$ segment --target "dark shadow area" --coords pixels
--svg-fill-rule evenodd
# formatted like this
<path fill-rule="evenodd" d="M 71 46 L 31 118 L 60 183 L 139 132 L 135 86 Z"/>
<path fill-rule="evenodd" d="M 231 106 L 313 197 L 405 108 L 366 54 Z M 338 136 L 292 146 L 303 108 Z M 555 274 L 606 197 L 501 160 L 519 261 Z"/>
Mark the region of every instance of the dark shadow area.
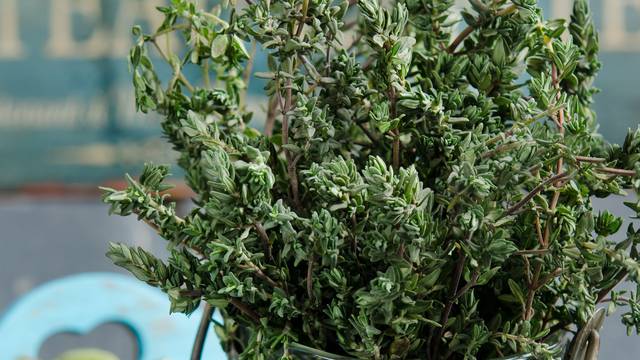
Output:
<path fill-rule="evenodd" d="M 121 360 L 138 360 L 139 346 L 137 338 L 127 326 L 119 323 L 107 323 L 96 328 L 88 334 L 60 333 L 53 336 L 46 340 L 40 349 L 39 354 L 39 359 L 46 360 L 50 360 L 69 350 L 76 349 L 92 348 L 105 350 L 114 354 Z"/>

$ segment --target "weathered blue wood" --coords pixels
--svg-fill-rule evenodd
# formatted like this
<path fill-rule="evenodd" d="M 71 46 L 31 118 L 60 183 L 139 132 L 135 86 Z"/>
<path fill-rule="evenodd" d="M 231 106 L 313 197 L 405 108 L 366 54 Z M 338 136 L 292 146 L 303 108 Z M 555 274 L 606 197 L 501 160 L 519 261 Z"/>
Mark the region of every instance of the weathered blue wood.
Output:
<path fill-rule="evenodd" d="M 171 162 L 175 156 L 168 145 L 159 146 L 154 141 L 159 135 L 160 127 L 154 115 L 144 119 L 133 114 L 134 106 L 126 100 L 133 100 L 133 88 L 126 61 L 128 46 L 133 38 L 128 30 L 135 23 L 143 25 L 145 34 L 151 31 L 149 17 L 161 21 L 161 13 L 147 11 L 151 6 L 169 4 L 170 0 L 119 0 L 99 1 L 100 5 L 80 9 L 75 6 L 58 6 L 55 0 L 0 0 L 0 14 L 11 20 L 3 27 L 2 40 L 10 39 L 4 49 L 18 47 L 22 50 L 15 54 L 0 48 L 0 187 L 11 188 L 34 182 L 67 182 L 93 184 L 120 178 L 124 172 L 138 174 L 144 161 Z M 628 127 L 638 126 L 638 114 L 640 72 L 636 68 L 640 61 L 639 10 L 637 0 L 590 0 L 598 29 L 602 31 L 600 38 L 604 68 L 596 83 L 603 91 L 595 97 L 595 105 L 602 125 L 600 129 L 608 140 L 622 141 Z M 573 0 L 539 0 L 548 18 L 566 16 L 566 10 L 570 11 Z M 250 82 L 250 95 L 247 99 L 255 108 L 266 103 L 263 92 L 266 81 L 253 77 Z M 258 55 L 254 62 L 254 71 L 268 71 L 266 56 L 258 49 Z M 210 9 L 220 0 L 199 0 L 201 8 Z M 266 114 L 257 113 L 251 125 L 261 127 Z M 195 85 L 199 83 L 196 72 L 188 76 Z M 174 167 L 171 172 L 180 178 L 179 167 Z M 468 0 L 456 0 L 457 3 L 468 7 Z M 55 26 L 60 21 L 70 22 L 64 26 Z M 63 49 L 56 51 L 51 51 L 51 46 Z M 196 67 L 186 67 L 187 72 Z"/>
<path fill-rule="evenodd" d="M 101 324 L 115 322 L 123 324 L 132 330 L 138 340 L 140 360 L 157 360 L 162 359 L 183 360 L 188 359 L 201 314 L 199 310 L 189 317 L 182 314 L 168 314 L 169 302 L 166 295 L 158 290 L 146 285 L 131 277 L 113 273 L 86 273 L 67 277 L 47 283 L 30 292 L 16 302 L 0 319 L 0 359 L 12 360 L 22 357 L 36 358 L 39 349 L 45 340 L 57 333 L 66 332 L 81 334 L 88 333 Z M 205 346 L 203 360 L 221 360 L 226 359 L 213 330 L 211 328 Z"/>

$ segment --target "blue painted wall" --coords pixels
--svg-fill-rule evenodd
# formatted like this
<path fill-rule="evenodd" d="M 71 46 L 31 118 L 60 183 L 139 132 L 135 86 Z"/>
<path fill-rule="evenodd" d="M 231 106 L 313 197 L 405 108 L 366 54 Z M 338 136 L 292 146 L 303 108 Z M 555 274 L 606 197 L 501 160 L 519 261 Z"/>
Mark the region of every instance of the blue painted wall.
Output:
<path fill-rule="evenodd" d="M 140 23 L 149 28 L 160 20 L 153 8 L 166 0 L 0 0 L 0 188 L 14 187 L 27 183 L 50 182 L 74 182 L 95 183 L 111 179 L 120 179 L 125 171 L 137 173 L 143 161 L 172 162 L 173 154 L 160 138 L 157 120 L 154 116 L 143 116 L 135 114 L 128 70 L 125 59 L 131 43 L 130 28 L 132 23 Z M 603 69 L 597 84 L 604 91 L 595 98 L 602 132 L 609 140 L 621 141 L 628 127 L 637 127 L 640 91 L 636 85 L 640 78 L 637 68 L 640 63 L 640 0 L 592 0 L 594 14 L 601 32 Z M 565 16 L 571 7 L 571 0 L 543 0 L 542 4 L 550 16 Z"/>

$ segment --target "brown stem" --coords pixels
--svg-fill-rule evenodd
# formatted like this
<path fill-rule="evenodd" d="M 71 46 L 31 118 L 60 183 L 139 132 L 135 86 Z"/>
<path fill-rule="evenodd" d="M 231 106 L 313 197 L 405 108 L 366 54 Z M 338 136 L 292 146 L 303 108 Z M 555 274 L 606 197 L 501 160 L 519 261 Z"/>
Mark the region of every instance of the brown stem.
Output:
<path fill-rule="evenodd" d="M 263 280 L 271 286 L 275 288 L 279 287 L 282 288 L 282 286 L 281 286 L 267 275 L 256 265 L 252 262 L 248 261 L 247 265 L 240 265 L 240 269 L 241 268 L 245 270 L 249 270 L 255 273 L 257 277 Z"/>
<path fill-rule="evenodd" d="M 556 65 L 552 62 L 552 82 L 554 86 L 558 91 L 556 99 L 559 100 L 561 96 L 560 91 L 560 87 L 558 78 L 558 74 Z M 558 121 L 556 122 L 560 135 L 564 140 L 564 109 L 560 109 L 558 112 Z M 550 211 L 553 212 L 556 208 L 559 201 L 560 193 L 558 188 L 554 193 L 550 206 Z M 551 222 L 549 219 L 545 227 L 544 238 L 545 246 L 548 246 L 550 238 L 551 228 Z M 564 167 L 563 158 L 559 157 L 557 161 L 556 168 L 556 172 L 560 173 Z M 555 186 L 559 187 L 559 181 Z"/>
<path fill-rule="evenodd" d="M 199 325 L 195 340 L 193 346 L 190 360 L 200 360 L 202 356 L 203 349 L 205 340 L 207 335 L 213 311 L 213 308 L 210 304 L 206 303 L 204 309 Z"/>
<path fill-rule="evenodd" d="M 278 112 L 276 111 L 278 104 L 276 97 L 272 96 L 269 100 L 268 105 L 267 114 L 264 131 L 265 135 L 269 137 L 272 136 L 276 118 Z"/>
<path fill-rule="evenodd" d="M 158 235 L 162 236 L 162 232 L 159 226 L 158 226 L 150 220 L 148 219 L 143 219 L 144 224 L 145 223 L 155 231 Z"/>
<path fill-rule="evenodd" d="M 474 270 L 468 283 L 466 284 L 461 288 L 460 288 L 454 297 L 454 301 L 461 297 L 463 295 L 470 289 L 476 285 L 479 276 L 479 272 L 478 270 Z"/>
<path fill-rule="evenodd" d="M 533 315 L 533 303 L 536 290 L 538 287 L 538 280 L 540 276 L 541 272 L 541 263 L 537 262 L 535 267 L 534 274 L 533 278 L 529 284 L 529 289 L 527 294 L 527 298 L 523 308 L 523 312 L 522 316 L 523 320 L 530 320 Z"/>
<path fill-rule="evenodd" d="M 159 235 L 162 237 L 167 237 L 163 233 L 161 227 L 155 223 L 151 219 L 145 218 L 139 211 L 135 211 L 136 215 L 149 226 Z M 192 245 L 186 245 L 185 240 L 181 240 L 180 244 L 185 246 L 186 249 L 193 255 L 203 259 L 205 258 L 204 251 L 196 246 Z M 163 204 L 160 204 L 151 198 L 149 197 L 147 200 L 149 205 L 155 209 L 160 213 L 164 213 L 166 209 Z M 177 224 L 184 224 L 186 221 L 182 218 L 174 214 L 173 213 L 172 218 Z"/>
<path fill-rule="evenodd" d="M 319 78 L 320 76 L 316 69 L 314 72 L 314 67 L 305 55 L 298 55 L 298 58 L 302 63 L 308 74 L 312 77 L 315 82 L 312 86 L 314 86 L 314 90 L 318 82 L 320 82 Z M 307 90 L 306 93 L 312 93 L 312 91 Z"/>
<path fill-rule="evenodd" d="M 365 134 L 373 144 L 377 144 L 379 143 L 375 136 L 372 134 L 370 130 L 365 127 L 363 123 L 358 123 L 358 125 Z"/>
<path fill-rule="evenodd" d="M 557 179 L 555 185 L 557 189 L 554 193 L 550 206 L 550 211 L 553 212 L 556 208 L 558 204 L 560 196 L 560 192 L 559 188 L 562 186 L 564 179 Z M 558 130 L 562 138 L 564 138 L 564 108 L 559 108 L 558 113 L 558 120 L 553 119 L 558 128 Z M 558 90 L 557 99 L 558 101 L 561 97 L 557 69 L 557 67 L 552 63 L 552 80 L 554 87 Z M 551 221 L 548 219 L 543 236 L 543 248 L 548 247 L 551 233 Z M 560 174 L 564 167 L 563 158 L 559 156 L 556 166 L 556 172 Z M 538 278 L 536 277 L 534 281 L 537 282 Z"/>
<path fill-rule="evenodd" d="M 531 281 L 531 268 L 529 260 L 527 256 L 522 256 L 522 259 L 525 267 L 525 271 L 524 273 L 527 283 L 530 283 Z"/>
<path fill-rule="evenodd" d="M 299 197 L 299 184 L 296 164 L 300 157 L 300 155 L 292 159 L 291 155 L 289 155 L 289 159 L 287 168 L 291 186 L 293 203 L 294 209 L 299 212 L 300 212 L 302 208 Z"/>
<path fill-rule="evenodd" d="M 202 249 L 196 246 L 192 245 L 186 245 L 184 240 L 179 243 L 184 246 L 186 250 L 193 255 L 202 259 L 206 258 Z M 155 231 L 160 237 L 166 238 L 162 231 L 160 227 L 150 220 L 148 219 L 142 219 L 142 221 Z M 176 218 L 184 222 L 184 220 L 176 216 Z M 139 216 L 142 216 L 138 212 L 134 212 Z M 166 239 L 169 240 L 171 239 Z"/>
<path fill-rule="evenodd" d="M 501 134 L 495 136 L 487 141 L 485 145 L 490 145 L 502 140 L 503 140 L 512 135 L 521 127 L 524 128 L 534 122 L 546 116 L 551 116 L 551 114 L 556 112 L 564 106 L 560 106 L 558 107 L 552 107 L 531 117 L 527 119 L 523 122 L 516 123 L 508 130 Z"/>
<path fill-rule="evenodd" d="M 537 262 L 534 273 L 534 277 L 529 285 L 529 289 L 525 306 L 523 313 L 523 320 L 529 320 L 533 315 L 532 307 L 536 290 L 541 286 L 539 282 L 543 263 Z M 543 249 L 547 249 L 550 245 L 551 227 L 552 219 L 548 218 L 543 237 Z M 558 73 L 556 65 L 552 62 L 552 82 L 554 86 L 558 91 L 556 100 L 559 100 L 561 96 L 560 91 L 560 87 L 558 77 Z M 564 107 L 558 110 L 558 120 L 556 123 L 559 132 L 562 138 L 564 138 Z M 549 209 L 552 214 L 555 211 L 560 197 L 560 190 L 556 189 L 553 196 Z M 564 165 L 562 157 L 559 157 L 556 166 L 556 173 L 559 174 L 563 171 Z M 563 178 L 559 178 L 554 180 L 556 181 L 555 185 L 558 189 L 562 183 Z"/>
<path fill-rule="evenodd" d="M 603 301 L 603 300 L 611 291 L 616 286 L 626 278 L 627 272 L 626 270 L 621 270 L 616 277 L 613 283 L 613 284 L 606 288 L 601 290 L 598 294 L 597 298 L 596 303 L 597 304 Z"/>
<path fill-rule="evenodd" d="M 523 256 L 530 255 L 543 255 L 547 253 L 548 251 L 548 249 L 533 249 L 531 250 L 523 250 L 515 252 L 515 255 L 519 255 Z"/>
<path fill-rule="evenodd" d="M 432 346 L 433 351 L 430 357 L 434 359 L 437 358 L 441 341 L 454 303 L 457 298 L 459 284 L 464 268 L 464 264 L 466 260 L 466 256 L 462 250 L 458 248 L 458 258 L 457 263 L 451 278 L 452 281 L 449 293 L 448 299 L 442 312 L 440 322 L 441 326 L 436 337 L 432 339 L 434 343 Z"/>
<path fill-rule="evenodd" d="M 239 300 L 235 298 L 229 298 L 227 301 L 236 308 L 244 314 L 250 318 L 258 325 L 260 319 L 257 313 L 252 310 L 249 306 L 243 303 Z M 199 297 L 203 296 L 202 290 L 195 289 L 193 290 L 185 290 L 180 292 L 182 296 Z M 209 315 L 209 319 L 211 318 Z"/>
<path fill-rule="evenodd" d="M 192 85 L 190 83 L 178 69 L 174 74 L 175 79 L 180 80 L 191 93 L 195 92 L 195 87 Z M 150 41 L 154 46 L 159 54 L 163 59 L 165 61 L 170 65 L 173 67 L 169 58 L 164 52 L 155 39 L 150 40 Z M 169 91 L 171 90 L 171 86 L 168 90 Z"/>
<path fill-rule="evenodd" d="M 246 96 L 250 82 L 251 77 L 254 63 L 254 61 L 257 49 L 257 43 L 255 40 L 251 42 L 251 55 L 250 55 L 244 70 L 242 78 L 245 85 L 244 97 L 245 96 Z"/>
<path fill-rule="evenodd" d="M 294 36 L 298 37 L 300 36 L 305 23 L 308 10 L 309 0 L 304 0 L 303 4 L 302 5 L 302 17 L 298 25 L 297 29 Z"/>
<path fill-rule="evenodd" d="M 393 167 L 396 171 L 397 170 L 399 169 L 401 160 L 400 159 L 400 140 L 399 131 L 395 129 L 394 135 L 393 146 L 392 150 L 393 156 Z"/>
<path fill-rule="evenodd" d="M 400 129 L 396 129 L 392 131 L 393 140 L 392 149 L 392 162 L 394 170 L 399 170 L 401 160 L 400 155 Z M 394 121 L 397 115 L 396 102 L 396 94 L 395 89 L 392 84 L 388 93 L 390 105 L 390 118 Z"/>
<path fill-rule="evenodd" d="M 457 48 L 475 29 L 473 26 L 469 25 L 459 34 L 449 46 L 447 49 L 448 54 L 449 53 L 454 53 Z"/>
<path fill-rule="evenodd" d="M 313 275 L 314 259 L 313 255 L 310 255 L 310 258 L 308 263 L 306 280 L 307 294 L 310 300 L 311 299 L 313 298 Z"/>
<path fill-rule="evenodd" d="M 464 29 L 454 40 L 447 49 L 447 53 L 454 53 L 458 46 L 475 30 L 474 26 L 470 25 Z M 517 10 L 517 6 L 514 4 L 506 7 L 496 12 L 496 17 L 504 16 L 512 13 Z"/>
<path fill-rule="evenodd" d="M 540 280 L 538 284 L 536 284 L 536 290 L 540 289 L 541 287 L 545 285 L 550 281 L 561 274 L 562 274 L 563 270 L 559 268 L 548 274 L 543 278 Z"/>
<path fill-rule="evenodd" d="M 558 73 L 557 68 L 553 62 L 552 65 L 552 81 L 555 87 L 558 90 L 557 99 L 559 101 L 561 96 L 560 91 L 560 87 L 558 77 Z M 564 128 L 564 109 L 560 109 L 558 112 L 558 124 L 557 124 L 560 135 L 564 138 L 565 129 Z M 556 173 L 561 173 L 564 165 L 562 156 L 560 157 L 557 162 L 556 169 Z"/>
<path fill-rule="evenodd" d="M 610 174 L 622 176 L 635 177 L 636 175 L 635 171 L 631 170 L 620 169 L 607 167 L 602 167 L 604 168 L 599 168 L 595 170 L 597 171 Z"/>
<path fill-rule="evenodd" d="M 600 168 L 596 168 L 595 171 L 616 175 L 633 177 L 636 176 L 636 171 L 623 169 L 607 167 L 602 167 Z M 603 158 L 596 157 L 580 156 L 575 156 L 576 161 L 596 164 L 603 163 L 607 162 L 607 159 Z"/>
<path fill-rule="evenodd" d="M 581 156 L 576 156 L 575 159 L 579 162 L 598 163 L 602 163 L 607 161 L 606 159 L 602 158 L 595 157 Z"/>
<path fill-rule="evenodd" d="M 537 186 L 530 192 L 521 200 L 506 211 L 507 215 L 511 215 L 513 214 L 532 199 L 536 195 L 542 191 L 548 185 L 557 181 L 565 178 L 568 174 L 567 172 L 563 172 L 563 173 L 555 175 L 546 179 L 542 183 Z"/>
<path fill-rule="evenodd" d="M 331 66 L 331 60 L 330 62 L 331 56 L 331 52 L 332 44 L 331 46 L 332 37 L 328 35 L 327 40 L 327 46 L 325 58 L 325 72 L 326 76 L 330 76 Z"/>
<path fill-rule="evenodd" d="M 536 232 L 540 246 L 544 247 L 545 245 L 544 239 L 541 228 L 541 225 L 539 213 L 536 210 L 536 216 L 535 220 Z"/>
<path fill-rule="evenodd" d="M 251 319 L 254 323 L 258 324 L 260 323 L 260 319 L 259 315 L 245 304 L 234 298 L 231 298 L 228 302 L 232 305 L 242 313 Z"/>
<path fill-rule="evenodd" d="M 273 258 L 271 248 L 271 243 L 268 235 L 262 224 L 258 222 L 254 222 L 254 227 L 260 238 L 262 242 L 264 252 L 268 259 L 273 260 Z"/>
<path fill-rule="evenodd" d="M 283 104 L 282 96 L 278 88 L 278 92 L 279 103 L 283 119 L 282 120 L 282 143 L 287 146 L 289 139 L 289 130 L 288 113 L 290 109 L 292 100 L 291 97 L 292 97 L 291 88 L 292 84 L 291 79 L 288 78 L 285 86 L 286 96 Z M 289 152 L 286 149 L 285 152 Z"/>
<path fill-rule="evenodd" d="M 292 82 L 289 77 L 287 80 L 285 92 L 287 93 L 283 104 L 281 95 L 279 89 L 277 91 L 282 114 L 282 145 L 289 145 L 289 125 L 288 114 L 292 105 Z M 294 208 L 298 211 L 301 209 L 299 197 L 299 187 L 296 167 L 296 163 L 293 158 L 289 150 L 285 147 L 284 151 L 287 162 L 287 168 L 290 186 L 292 200 Z"/>
<path fill-rule="evenodd" d="M 628 303 L 632 301 L 630 298 L 622 296 L 618 296 L 615 300 L 616 302 L 623 302 Z M 613 302 L 614 300 L 613 298 L 606 298 L 601 301 L 602 303 Z"/>

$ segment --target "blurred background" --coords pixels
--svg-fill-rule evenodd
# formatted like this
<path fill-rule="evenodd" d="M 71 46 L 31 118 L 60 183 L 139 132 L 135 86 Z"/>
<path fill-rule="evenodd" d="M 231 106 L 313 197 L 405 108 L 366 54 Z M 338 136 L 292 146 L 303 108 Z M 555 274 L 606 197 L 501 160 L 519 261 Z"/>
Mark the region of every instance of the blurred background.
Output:
<path fill-rule="evenodd" d="M 161 20 L 154 8 L 165 0 L 0 0 L 0 243 L 0 316 L 22 295 L 40 284 L 66 275 L 96 271 L 119 272 L 104 256 L 109 241 L 124 242 L 162 253 L 165 245 L 153 232 L 132 218 L 109 217 L 97 190 L 98 185 L 117 186 L 124 173 L 137 174 L 144 162 L 171 163 L 175 156 L 161 137 L 157 117 L 136 114 L 126 59 L 132 39 L 130 27 L 139 23 L 148 29 L 157 27 Z M 603 90 L 596 97 L 596 108 L 603 135 L 610 141 L 621 142 L 628 129 L 638 126 L 640 63 L 640 0 L 591 0 L 593 12 L 600 31 L 603 67 L 596 85 Z M 113 324 L 103 326 L 86 335 L 59 334 L 47 340 L 40 350 L 41 359 L 49 359 L 67 348 L 91 346 L 106 348 L 124 359 L 132 359 L 135 341 L 124 327 Z M 617 317 L 608 319 L 603 336 L 602 359 L 635 359 L 640 351 L 640 339 L 627 336 Z M 541 0 L 547 17 L 568 17 L 572 4 L 571 0 Z M 174 194 L 188 206 L 189 191 L 179 184 Z M 622 208 L 612 209 L 619 215 L 630 215 Z M 607 199 L 598 201 L 598 206 L 607 207 Z M 259 114 L 260 105 L 256 100 L 253 105 Z M 261 87 L 253 85 L 257 94 Z"/>

